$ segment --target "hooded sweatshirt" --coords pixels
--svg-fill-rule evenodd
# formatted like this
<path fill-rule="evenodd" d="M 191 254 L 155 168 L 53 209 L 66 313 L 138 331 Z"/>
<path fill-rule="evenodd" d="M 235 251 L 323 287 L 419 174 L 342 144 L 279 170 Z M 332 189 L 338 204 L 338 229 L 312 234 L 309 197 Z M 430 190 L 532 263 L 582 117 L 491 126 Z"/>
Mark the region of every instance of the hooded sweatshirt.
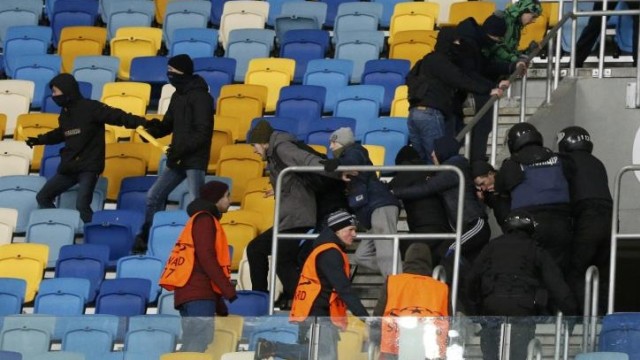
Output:
<path fill-rule="evenodd" d="M 59 74 L 50 81 L 50 87 L 56 87 L 67 97 L 68 104 L 63 106 L 58 120 L 59 127 L 44 134 L 39 135 L 38 139 L 41 144 L 56 144 L 64 141 L 65 145 L 60 152 L 61 162 L 58 168 L 58 172 L 64 174 L 75 174 L 83 172 L 91 172 L 100 173 L 104 170 L 105 162 L 105 124 L 124 126 L 128 128 L 135 128 L 146 123 L 146 119 L 109 106 L 97 101 L 83 98 L 79 90 L 78 83 L 71 74 Z"/>
<path fill-rule="evenodd" d="M 486 56 L 491 59 L 510 62 L 517 61 L 521 53 L 518 49 L 521 33 L 523 26 L 520 19 L 523 13 L 529 12 L 538 15 L 542 14 L 542 9 L 538 0 L 521 0 L 509 6 L 503 13 L 506 22 L 507 28 L 503 41 L 495 44 L 488 49 L 484 51 Z"/>

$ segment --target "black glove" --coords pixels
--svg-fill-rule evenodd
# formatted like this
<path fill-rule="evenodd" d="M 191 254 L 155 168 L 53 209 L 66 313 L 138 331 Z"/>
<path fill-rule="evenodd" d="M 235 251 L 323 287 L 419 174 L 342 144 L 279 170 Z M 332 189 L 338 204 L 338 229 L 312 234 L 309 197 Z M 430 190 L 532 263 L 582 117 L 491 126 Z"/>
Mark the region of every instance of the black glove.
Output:
<path fill-rule="evenodd" d="M 324 170 L 327 172 L 334 172 L 340 165 L 340 161 L 337 159 L 326 159 L 328 160 L 323 160 L 319 162 L 324 166 Z"/>
<path fill-rule="evenodd" d="M 167 159 L 168 163 L 179 164 L 181 159 L 184 155 L 184 150 L 180 147 L 175 146 L 173 145 L 169 145 L 166 152 Z"/>
<path fill-rule="evenodd" d="M 147 121 L 146 121 L 143 126 L 147 131 L 157 129 L 162 125 L 162 121 L 161 121 L 158 119 L 152 119 Z"/>
<path fill-rule="evenodd" d="M 36 145 L 41 145 L 39 138 L 35 137 L 28 137 L 25 142 L 26 142 L 26 146 L 27 145 L 31 148 Z"/>

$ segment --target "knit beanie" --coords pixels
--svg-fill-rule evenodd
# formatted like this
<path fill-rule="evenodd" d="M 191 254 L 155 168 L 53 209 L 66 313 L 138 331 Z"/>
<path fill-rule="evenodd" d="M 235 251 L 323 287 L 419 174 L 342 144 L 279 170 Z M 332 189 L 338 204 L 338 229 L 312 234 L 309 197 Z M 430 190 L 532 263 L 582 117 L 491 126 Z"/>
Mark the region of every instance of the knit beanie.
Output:
<path fill-rule="evenodd" d="M 433 270 L 431 250 L 428 245 L 421 243 L 412 243 L 407 249 L 405 256 L 405 260 L 403 264 L 403 272 L 421 275 L 431 275 Z"/>
<path fill-rule="evenodd" d="M 443 162 L 456 155 L 459 153 L 460 144 L 455 138 L 448 136 L 443 137 L 439 138 L 434 141 L 434 148 L 435 154 L 439 162 Z"/>
<path fill-rule="evenodd" d="M 491 166 L 488 162 L 481 160 L 476 160 L 478 161 L 474 161 L 471 165 L 471 175 L 473 179 L 480 176 L 487 176 L 489 172 L 493 171 L 494 172 L 496 171 L 495 170 L 492 165 Z"/>
<path fill-rule="evenodd" d="M 179 71 L 180 71 L 186 75 L 193 75 L 193 61 L 188 55 L 184 54 L 180 54 L 170 58 L 168 62 L 168 65 Z"/>
<path fill-rule="evenodd" d="M 404 145 L 398 152 L 395 159 L 395 165 L 400 165 L 414 161 L 420 159 L 420 156 L 416 149 L 408 145 Z"/>
<path fill-rule="evenodd" d="M 487 35 L 493 36 L 501 38 L 505 36 L 507 30 L 507 26 L 504 18 L 493 14 L 487 18 L 482 25 L 482 29 L 485 33 Z"/>
<path fill-rule="evenodd" d="M 264 144 L 269 143 L 270 137 L 274 130 L 268 121 L 264 120 L 260 120 L 256 125 L 247 138 L 247 142 L 251 144 Z"/>
<path fill-rule="evenodd" d="M 209 201 L 213 203 L 217 203 L 225 194 L 229 188 L 227 184 L 219 181 L 210 181 L 201 186 L 199 192 L 200 198 Z"/>
<path fill-rule="evenodd" d="M 336 232 L 346 227 L 351 226 L 357 226 L 357 223 L 355 215 L 351 214 L 345 210 L 337 210 L 329 215 L 327 219 L 327 225 L 335 232 Z"/>
<path fill-rule="evenodd" d="M 355 143 L 355 140 L 353 132 L 350 127 L 341 127 L 333 132 L 330 138 L 330 141 L 333 141 L 345 146 Z"/>

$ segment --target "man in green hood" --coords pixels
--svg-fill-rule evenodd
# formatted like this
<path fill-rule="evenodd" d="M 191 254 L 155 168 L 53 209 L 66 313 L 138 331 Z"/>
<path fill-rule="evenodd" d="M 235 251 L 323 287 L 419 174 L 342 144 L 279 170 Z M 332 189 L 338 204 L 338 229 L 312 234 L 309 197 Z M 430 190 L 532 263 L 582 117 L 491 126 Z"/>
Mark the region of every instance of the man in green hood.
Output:
<path fill-rule="evenodd" d="M 542 9 L 538 0 L 520 0 L 503 11 L 497 11 L 494 15 L 503 16 L 506 22 L 507 28 L 503 41 L 495 44 L 487 49 L 483 49 L 484 54 L 487 58 L 510 62 L 517 61 L 522 54 L 518 49 L 522 28 L 531 23 L 542 13 Z"/>

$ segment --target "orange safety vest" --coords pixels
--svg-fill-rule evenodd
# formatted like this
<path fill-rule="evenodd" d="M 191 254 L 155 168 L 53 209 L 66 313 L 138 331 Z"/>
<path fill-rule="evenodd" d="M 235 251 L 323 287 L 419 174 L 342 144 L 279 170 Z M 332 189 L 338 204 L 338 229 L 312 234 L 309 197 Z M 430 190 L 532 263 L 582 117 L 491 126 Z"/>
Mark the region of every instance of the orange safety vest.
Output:
<path fill-rule="evenodd" d="M 350 268 L 348 258 L 346 254 L 337 244 L 331 243 L 326 243 L 315 248 L 308 257 L 304 264 L 293 301 L 289 320 L 292 322 L 302 322 L 308 318 L 312 306 L 321 291 L 321 285 L 316 267 L 316 258 L 321 253 L 332 248 L 339 250 L 343 257 L 344 263 L 344 272 L 347 277 L 350 273 Z M 344 331 L 347 326 L 347 310 L 345 304 L 333 288 L 329 301 L 329 306 L 330 316 L 332 323 Z"/>
<path fill-rule="evenodd" d="M 193 222 L 197 215 L 204 212 L 204 210 L 193 215 L 187 223 L 178 238 L 173 248 L 159 281 L 159 285 L 172 292 L 176 287 L 183 287 L 187 282 L 191 276 L 195 262 L 195 251 L 192 233 Z M 211 216 L 216 230 L 216 236 L 214 243 L 218 262 L 227 278 L 231 280 L 231 259 L 226 235 L 218 220 L 213 216 Z M 216 284 L 211 281 L 211 286 L 216 293 L 221 294 L 222 292 Z"/>
<path fill-rule="evenodd" d="M 438 317 L 448 317 L 448 285 L 436 280 L 431 277 L 407 273 L 388 276 L 386 292 L 387 292 L 387 301 L 383 316 L 381 335 L 381 343 L 380 352 L 398 355 L 398 325 L 395 318 L 411 316 L 419 318 Z M 444 357 L 448 331 L 448 319 L 437 318 L 424 320 L 433 323 L 436 329 L 440 357 Z"/>

